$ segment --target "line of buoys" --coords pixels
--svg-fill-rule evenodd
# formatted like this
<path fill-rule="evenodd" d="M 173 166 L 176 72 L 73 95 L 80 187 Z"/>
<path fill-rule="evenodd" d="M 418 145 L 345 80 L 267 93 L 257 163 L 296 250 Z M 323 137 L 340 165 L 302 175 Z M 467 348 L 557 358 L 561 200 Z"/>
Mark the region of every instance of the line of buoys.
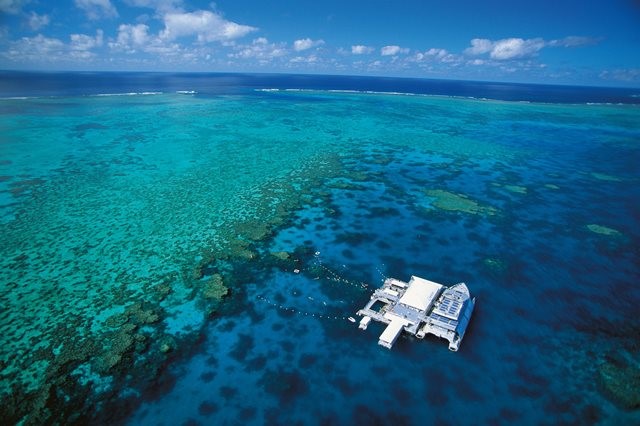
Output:
<path fill-rule="evenodd" d="M 257 298 L 262 301 L 271 305 L 281 310 L 291 312 L 300 315 L 309 316 L 322 319 L 341 320 L 346 320 L 352 322 L 356 321 L 352 316 L 347 316 L 325 315 L 321 313 L 316 313 L 305 311 L 292 307 L 283 306 L 272 301 L 263 296 L 258 295 Z M 327 273 L 329 281 L 346 284 L 354 287 L 358 287 L 367 290 L 370 286 L 363 282 L 355 282 L 345 279 L 329 268 L 323 265 L 320 256 L 320 251 L 316 251 L 314 254 L 317 266 L 321 268 Z M 300 274 L 301 270 L 297 268 L 292 271 L 296 274 Z M 306 297 L 311 301 L 315 301 L 314 297 L 308 296 Z M 328 306 L 327 302 L 323 301 L 322 302 L 324 306 Z M 384 278 L 384 274 L 378 269 L 377 270 Z M 318 280 L 322 277 L 314 277 L 314 280 Z M 293 291 L 293 295 L 298 295 L 297 291 Z M 345 303 L 342 299 L 339 303 Z M 341 266 L 346 269 L 346 265 Z"/>
<path fill-rule="evenodd" d="M 361 283 L 357 282 L 353 282 L 342 277 L 327 267 L 323 265 L 321 260 L 319 256 L 320 252 L 315 252 L 316 256 L 315 256 L 318 266 L 330 275 L 330 280 L 336 282 L 341 282 L 355 287 L 359 287 L 364 289 L 368 289 L 369 285 L 363 282 Z M 342 266 L 346 269 L 346 264 Z"/>
<path fill-rule="evenodd" d="M 386 280 L 388 278 L 382 270 L 376 265 L 376 270 L 383 278 L 383 280 Z"/>
<path fill-rule="evenodd" d="M 263 296 L 259 295 L 256 298 L 281 310 L 291 312 L 300 315 L 309 316 L 322 319 L 341 320 L 347 320 L 353 322 L 349 319 L 353 317 L 341 316 L 329 315 L 325 315 L 318 313 L 314 313 L 300 310 L 292 307 L 288 307 L 277 303 L 270 300 Z"/>

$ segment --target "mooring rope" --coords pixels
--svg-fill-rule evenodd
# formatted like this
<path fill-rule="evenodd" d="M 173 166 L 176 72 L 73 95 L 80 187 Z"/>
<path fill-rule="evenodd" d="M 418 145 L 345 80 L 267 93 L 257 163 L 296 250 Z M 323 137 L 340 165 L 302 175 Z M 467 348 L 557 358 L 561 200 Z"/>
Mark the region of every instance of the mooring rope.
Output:
<path fill-rule="evenodd" d="M 317 265 L 324 270 L 327 274 L 331 276 L 331 280 L 335 282 L 341 282 L 355 287 L 359 287 L 363 289 L 369 288 L 369 285 L 363 282 L 354 282 L 340 276 L 335 272 L 329 268 L 324 265 L 320 257 L 320 252 L 315 252 L 314 257 Z M 346 269 L 346 264 L 342 266 Z"/>
<path fill-rule="evenodd" d="M 333 315 L 322 312 L 314 312 L 294 307 L 281 304 L 261 295 L 257 295 L 257 299 L 274 307 L 280 310 L 293 313 L 302 316 L 312 317 L 321 319 L 334 320 L 347 320 L 354 323 L 356 319 L 351 316 L 337 315 Z M 320 256 L 320 252 L 316 251 L 314 255 L 314 263 L 311 265 L 319 267 L 327 274 L 329 281 L 349 285 L 359 289 L 365 290 L 369 288 L 369 285 L 363 282 L 352 281 L 340 276 L 334 271 L 323 264 Z M 298 275 L 301 271 L 297 268 L 293 272 Z M 321 301 L 325 306 L 329 306 L 326 301 Z M 315 301 L 311 296 L 308 296 L 308 300 Z M 385 275 L 378 269 L 379 274 Z M 322 277 L 315 277 L 316 281 Z M 339 302 L 345 303 L 343 300 Z"/>
<path fill-rule="evenodd" d="M 313 317 L 322 319 L 335 320 L 349 320 L 354 317 L 335 315 L 331 315 L 318 313 L 307 311 L 292 307 L 279 304 L 260 295 L 256 298 L 274 307 L 283 311 L 291 312 L 298 315 Z"/>

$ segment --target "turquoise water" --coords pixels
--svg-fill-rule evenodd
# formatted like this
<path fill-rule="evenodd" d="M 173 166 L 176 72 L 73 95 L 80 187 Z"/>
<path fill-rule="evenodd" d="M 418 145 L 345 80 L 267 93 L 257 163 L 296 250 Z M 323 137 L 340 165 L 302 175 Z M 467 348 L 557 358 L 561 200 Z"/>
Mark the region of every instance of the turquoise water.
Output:
<path fill-rule="evenodd" d="M 638 291 L 640 111 L 637 106 L 522 103 L 440 97 L 306 91 L 244 91 L 223 95 L 162 93 L 119 96 L 69 96 L 0 100 L 0 199 L 2 310 L 0 314 L 2 417 L 17 420 L 149 424 L 271 424 L 562 423 L 640 423 Z M 390 352 L 375 344 L 382 327 L 372 326 L 365 333 L 345 319 L 361 308 L 386 275 L 407 280 L 413 274 L 447 284 L 466 281 L 479 304 L 459 353 L 450 353 L 444 341 L 401 339 Z"/>

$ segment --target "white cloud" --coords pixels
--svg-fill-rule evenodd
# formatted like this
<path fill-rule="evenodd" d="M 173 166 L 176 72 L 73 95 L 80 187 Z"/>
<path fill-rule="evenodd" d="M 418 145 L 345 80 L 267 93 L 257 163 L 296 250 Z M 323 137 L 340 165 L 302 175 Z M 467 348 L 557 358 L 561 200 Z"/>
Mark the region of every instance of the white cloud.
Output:
<path fill-rule="evenodd" d="M 34 31 L 36 31 L 46 26 L 50 23 L 50 19 L 48 15 L 39 15 L 32 11 L 28 18 L 28 24 L 30 28 Z"/>
<path fill-rule="evenodd" d="M 149 39 L 149 35 L 148 32 L 149 28 L 146 24 L 142 24 L 132 25 L 124 24 L 119 26 L 118 33 L 117 41 L 125 46 L 142 46 L 146 44 Z"/>
<path fill-rule="evenodd" d="M 0 0 L 0 12 L 10 14 L 18 14 L 21 10 L 24 4 L 26 4 L 29 0 Z"/>
<path fill-rule="evenodd" d="M 455 63 L 460 62 L 461 58 L 457 55 L 453 54 L 449 52 L 445 49 L 437 48 L 432 48 L 424 52 L 419 52 L 414 55 L 412 59 L 415 62 L 421 62 L 430 61 L 446 63 Z"/>
<path fill-rule="evenodd" d="M 293 45 L 295 51 L 301 51 L 309 49 L 313 47 L 316 47 L 324 44 L 324 41 L 320 39 L 321 40 L 315 40 L 315 41 L 309 38 L 307 38 L 303 39 L 295 40 Z"/>
<path fill-rule="evenodd" d="M 524 39 L 520 38 L 509 38 L 492 41 L 493 40 L 476 38 L 471 40 L 471 46 L 464 51 L 465 55 L 476 56 L 488 54 L 490 58 L 498 61 L 533 57 L 541 50 L 546 47 L 578 47 L 597 43 L 600 40 L 588 37 L 570 36 L 560 39 L 546 41 L 541 38 Z"/>
<path fill-rule="evenodd" d="M 275 58 L 284 56 L 288 54 L 288 52 L 283 43 L 278 44 L 269 42 L 267 38 L 262 37 L 254 39 L 250 45 L 236 46 L 237 52 L 227 55 L 232 58 L 243 59 L 257 59 L 260 64 L 267 64 Z"/>
<path fill-rule="evenodd" d="M 41 33 L 33 37 L 24 37 L 19 40 L 13 42 L 3 55 L 11 60 L 20 61 L 54 61 L 64 57 L 66 49 L 65 43 L 58 39 L 44 37 Z"/>
<path fill-rule="evenodd" d="M 471 65 L 475 65 L 477 66 L 486 64 L 486 61 L 481 59 L 475 59 L 468 62 Z"/>
<path fill-rule="evenodd" d="M 134 25 L 126 24 L 121 24 L 118 29 L 118 35 L 115 41 L 109 43 L 109 47 L 114 51 L 123 51 L 129 54 L 140 52 L 145 52 L 165 56 L 173 57 L 178 54 L 184 52 L 180 45 L 176 43 L 172 43 L 157 36 L 149 34 L 149 27 L 144 24 L 138 24 Z"/>
<path fill-rule="evenodd" d="M 102 18 L 108 18 L 117 17 L 118 15 L 117 11 L 113 5 L 111 4 L 110 0 L 75 0 L 75 5 L 86 13 L 88 19 L 92 20 L 96 20 Z"/>
<path fill-rule="evenodd" d="M 602 71 L 599 75 L 600 78 L 607 80 L 615 80 L 625 82 L 640 82 L 640 68 L 629 68 L 627 69 L 618 69 L 608 70 Z"/>
<path fill-rule="evenodd" d="M 211 51 L 204 43 L 218 40 L 223 46 L 232 47 L 236 45 L 233 40 L 257 29 L 253 27 L 241 25 L 225 20 L 219 15 L 209 11 L 202 10 L 189 13 L 166 13 L 162 18 L 165 25 L 164 29 L 157 33 L 151 33 L 150 26 L 144 23 L 132 24 L 123 24 L 118 27 L 118 35 L 107 44 L 113 52 L 123 52 L 129 54 L 144 52 L 158 55 L 160 60 L 167 62 L 175 62 L 182 59 L 194 62 L 209 55 Z M 189 36 L 195 37 L 197 41 L 196 45 L 180 44 L 175 39 Z M 262 55 L 267 56 L 265 47 Z M 251 46 L 246 48 L 251 52 Z M 253 47 L 255 52 L 259 48 Z"/>
<path fill-rule="evenodd" d="M 57 62 L 62 63 L 77 60 L 87 60 L 97 56 L 92 50 L 103 45 L 103 30 L 97 29 L 95 37 L 83 34 L 71 34 L 69 38 L 70 42 L 68 44 L 57 38 L 48 38 L 40 34 L 34 37 L 24 37 L 19 40 L 12 42 L 9 48 L 3 55 L 13 61 L 39 63 L 46 62 L 53 63 Z"/>
<path fill-rule="evenodd" d="M 448 53 L 446 49 L 436 48 L 432 48 L 427 51 L 424 53 L 428 56 L 434 57 L 440 59 L 445 58 L 448 54 Z"/>
<path fill-rule="evenodd" d="M 490 58 L 498 60 L 505 60 L 519 58 L 529 57 L 534 55 L 545 46 L 544 40 L 540 38 L 530 39 L 525 40 L 520 38 L 511 38 L 507 39 L 499 40 L 495 42 L 490 53 Z"/>
<path fill-rule="evenodd" d="M 409 48 L 401 48 L 400 46 L 394 45 L 388 45 L 390 46 L 385 46 L 381 48 L 381 55 L 384 56 L 392 56 L 400 54 L 405 54 L 409 52 Z"/>
<path fill-rule="evenodd" d="M 100 28 L 96 32 L 96 36 L 94 37 L 83 34 L 71 34 L 70 37 L 71 42 L 70 47 L 72 51 L 87 51 L 103 45 L 103 32 Z"/>
<path fill-rule="evenodd" d="M 351 47 L 351 53 L 355 55 L 369 54 L 373 52 L 375 48 L 363 45 L 354 45 L 352 46 Z"/>
<path fill-rule="evenodd" d="M 61 40 L 53 38 L 49 38 L 45 37 L 41 34 L 38 34 L 37 36 L 29 38 L 27 37 L 23 37 L 20 42 L 24 46 L 28 46 L 33 48 L 35 52 L 44 53 L 54 53 L 64 49 L 65 45 Z"/>
<path fill-rule="evenodd" d="M 474 55 L 479 55 L 490 52 L 493 48 L 493 44 L 492 40 L 475 38 L 471 40 L 471 47 L 467 48 L 464 52 L 465 54 Z"/>
<path fill-rule="evenodd" d="M 299 64 L 301 63 L 306 64 L 315 64 L 319 62 L 319 57 L 315 55 L 310 55 L 308 56 L 297 56 L 289 60 L 290 63 Z"/>
<path fill-rule="evenodd" d="M 465 54 L 475 56 L 488 53 L 490 58 L 496 60 L 506 60 L 530 57 L 536 55 L 546 44 L 544 40 L 540 38 L 529 39 L 515 38 L 509 38 L 493 41 L 486 39 L 471 39 L 471 46 L 464 51 Z"/>
<path fill-rule="evenodd" d="M 10 43 L 7 49 L 0 53 L 0 57 L 4 57 L 11 61 L 19 63 L 44 64 L 86 64 L 99 58 L 97 50 L 105 44 L 105 38 L 102 30 L 98 29 L 94 36 L 83 34 L 70 34 L 68 44 L 57 38 L 48 38 L 40 34 L 35 37 L 26 37 Z M 196 64 L 212 52 L 207 46 L 196 48 L 185 48 L 176 43 L 161 39 L 156 35 L 149 33 L 149 27 L 143 24 L 133 25 L 119 25 L 117 38 L 109 40 L 108 47 L 115 53 L 146 53 L 154 57 L 151 59 L 137 55 L 133 57 L 123 57 L 111 56 L 115 59 L 130 63 L 154 65 L 171 63 L 178 64 L 188 61 Z"/>
<path fill-rule="evenodd" d="M 548 46 L 556 47 L 579 47 L 596 44 L 601 40 L 599 39 L 590 37 L 576 36 L 569 36 L 562 39 L 552 40 L 548 42 Z"/>
<path fill-rule="evenodd" d="M 110 42 L 109 47 L 114 50 L 123 50 L 129 53 L 133 53 L 137 50 L 145 50 L 148 44 L 152 41 L 152 37 L 148 34 L 149 28 L 147 25 L 143 24 L 132 25 L 128 24 L 123 24 L 118 27 L 118 34 L 115 42 Z"/>
<path fill-rule="evenodd" d="M 169 13 L 164 16 L 165 29 L 160 33 L 160 37 L 167 40 L 173 40 L 180 37 L 196 35 L 198 42 L 227 41 L 242 37 L 252 32 L 257 31 L 257 28 L 246 25 L 239 24 L 226 20 L 219 15 L 209 11 L 199 10 L 199 11 L 188 13 Z"/>

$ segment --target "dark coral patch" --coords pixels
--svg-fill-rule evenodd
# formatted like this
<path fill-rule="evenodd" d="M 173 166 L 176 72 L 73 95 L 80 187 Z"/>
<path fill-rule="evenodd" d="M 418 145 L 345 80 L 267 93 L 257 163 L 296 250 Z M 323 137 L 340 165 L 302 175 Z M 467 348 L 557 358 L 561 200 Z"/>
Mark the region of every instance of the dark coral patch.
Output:
<path fill-rule="evenodd" d="M 354 395 L 357 391 L 357 387 L 352 384 L 348 379 L 342 376 L 338 376 L 333 382 L 337 389 L 339 389 L 344 397 L 349 397 Z"/>
<path fill-rule="evenodd" d="M 257 414 L 257 411 L 255 407 L 243 407 L 239 412 L 239 416 L 238 416 L 240 420 L 246 422 L 255 418 Z"/>
<path fill-rule="evenodd" d="M 99 130 L 108 129 L 108 127 L 102 124 L 98 123 L 90 122 L 92 123 L 86 123 L 74 126 L 74 130 L 78 131 L 95 130 Z"/>
<path fill-rule="evenodd" d="M 304 354 L 300 356 L 299 367 L 302 369 L 306 369 L 310 367 L 315 364 L 318 360 L 318 356 L 311 354 Z"/>
<path fill-rule="evenodd" d="M 253 337 L 251 335 L 243 334 L 239 334 L 237 343 L 229 353 L 234 359 L 240 362 L 245 360 L 249 352 L 253 350 L 255 345 Z"/>
<path fill-rule="evenodd" d="M 222 386 L 220 389 L 220 394 L 224 399 L 228 401 L 232 399 L 237 395 L 238 391 L 238 389 L 230 386 Z"/>
<path fill-rule="evenodd" d="M 351 232 L 347 232 L 339 235 L 335 238 L 335 243 L 344 243 L 350 245 L 348 246 L 353 246 L 361 244 L 370 242 L 372 239 L 371 235 L 365 233 Z"/>
<path fill-rule="evenodd" d="M 212 381 L 213 381 L 214 377 L 215 379 L 216 373 L 212 371 L 210 372 L 206 372 L 201 374 L 199 379 L 205 383 L 208 383 Z"/>
<path fill-rule="evenodd" d="M 383 416 L 373 411 L 370 407 L 360 404 L 353 409 L 352 416 L 352 424 L 357 425 L 382 425 L 386 424 L 385 420 Z"/>
<path fill-rule="evenodd" d="M 252 359 L 248 360 L 245 365 L 245 370 L 248 371 L 259 371 L 263 369 L 266 365 L 267 361 L 267 357 L 263 356 L 259 356 Z"/>
<path fill-rule="evenodd" d="M 214 413 L 218 411 L 219 407 L 214 403 L 209 401 L 205 401 L 200 404 L 198 408 L 198 412 L 202 415 L 205 416 L 209 416 Z"/>
<path fill-rule="evenodd" d="M 287 405 L 290 404 L 298 398 L 306 395 L 309 391 L 309 387 L 302 374 L 294 371 L 282 372 L 270 370 L 263 375 L 259 382 L 266 392 L 278 398 L 281 404 Z"/>

